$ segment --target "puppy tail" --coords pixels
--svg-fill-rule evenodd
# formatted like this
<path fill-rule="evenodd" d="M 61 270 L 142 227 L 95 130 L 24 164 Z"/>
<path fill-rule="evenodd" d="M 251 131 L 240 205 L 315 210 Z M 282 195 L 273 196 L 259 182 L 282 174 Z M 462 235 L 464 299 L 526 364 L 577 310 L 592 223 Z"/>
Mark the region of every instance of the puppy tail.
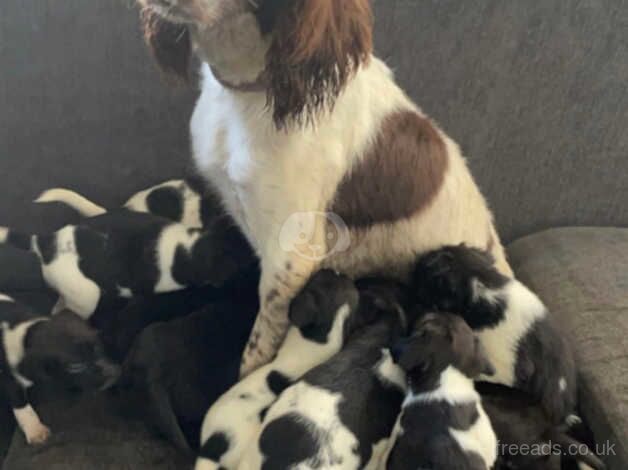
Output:
<path fill-rule="evenodd" d="M 92 217 L 101 215 L 107 212 L 106 209 L 94 203 L 76 192 L 63 188 L 53 188 L 47 190 L 40 194 L 38 198 L 33 202 L 38 203 L 42 203 L 61 202 L 71 207 L 85 217 Z"/>
<path fill-rule="evenodd" d="M 26 251 L 31 251 L 36 252 L 36 236 L 17 232 L 5 227 L 0 226 L 0 244 L 4 244 L 15 247 L 15 248 Z"/>
<path fill-rule="evenodd" d="M 558 429 L 549 433 L 549 439 L 553 442 L 559 444 L 564 454 L 569 452 L 568 459 L 578 461 L 580 468 L 584 468 L 580 464 L 584 464 L 594 470 L 606 470 L 606 465 L 590 450 L 588 446 L 569 436 L 559 429 Z"/>

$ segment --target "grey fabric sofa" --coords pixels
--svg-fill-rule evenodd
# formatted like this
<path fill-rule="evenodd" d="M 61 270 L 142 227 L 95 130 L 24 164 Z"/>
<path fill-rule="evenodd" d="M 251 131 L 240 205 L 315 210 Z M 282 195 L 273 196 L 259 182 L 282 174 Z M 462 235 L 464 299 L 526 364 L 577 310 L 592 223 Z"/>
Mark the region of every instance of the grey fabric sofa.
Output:
<path fill-rule="evenodd" d="M 622 0 L 539 0 L 513 1 L 473 0 L 375 0 L 377 53 L 391 64 L 410 95 L 460 143 L 483 190 L 492 205 L 503 239 L 510 243 L 509 256 L 517 275 L 541 295 L 572 337 L 581 363 L 581 409 L 599 441 L 615 444 L 607 459 L 611 469 L 628 469 L 628 228 L 628 222 L 628 19 L 628 3 Z M 171 87 L 159 76 L 143 46 L 132 0 L 1 0 L 0 11 L 0 224 L 33 231 L 49 229 L 73 219 L 74 213 L 59 207 L 40 207 L 29 202 L 48 186 L 68 186 L 107 206 L 116 206 L 135 190 L 184 174 L 189 166 L 187 124 L 196 90 Z M 51 469 L 185 469 L 189 460 L 149 434 L 142 424 L 119 419 L 105 396 L 42 407 L 41 413 L 56 433 L 52 444 L 43 449 L 28 448 L 13 426 L 9 410 L 0 405 L 0 462 L 5 453 L 4 470 Z M 9 291 L 35 305 L 48 306 L 51 300 L 31 259 L 10 249 L 0 249 L 0 291 Z"/>

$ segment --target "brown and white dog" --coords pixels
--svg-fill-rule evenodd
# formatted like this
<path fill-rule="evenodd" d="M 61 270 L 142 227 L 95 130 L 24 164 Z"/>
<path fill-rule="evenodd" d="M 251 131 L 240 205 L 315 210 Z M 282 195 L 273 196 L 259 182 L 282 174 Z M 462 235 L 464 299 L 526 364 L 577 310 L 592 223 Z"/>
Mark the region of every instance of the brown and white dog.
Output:
<path fill-rule="evenodd" d="M 395 83 L 391 70 L 372 54 L 372 16 L 369 0 L 140 0 L 146 39 L 164 70 L 186 75 L 192 49 L 201 57 L 201 91 L 191 123 L 193 151 L 197 167 L 214 188 L 261 258 L 260 311 L 243 359 L 242 372 L 247 373 L 272 359 L 286 332 L 288 303 L 315 270 L 328 266 L 354 277 L 383 272 L 404 275 L 417 254 L 447 244 L 461 243 L 490 250 L 503 274 L 511 273 L 488 206 L 475 183 L 457 144 L 423 113 Z"/>

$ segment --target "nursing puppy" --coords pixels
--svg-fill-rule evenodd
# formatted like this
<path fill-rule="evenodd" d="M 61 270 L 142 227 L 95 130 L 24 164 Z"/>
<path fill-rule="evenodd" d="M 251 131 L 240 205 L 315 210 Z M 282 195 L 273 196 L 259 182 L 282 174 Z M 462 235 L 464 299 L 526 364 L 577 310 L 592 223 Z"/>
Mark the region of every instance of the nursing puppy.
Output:
<path fill-rule="evenodd" d="M 583 463 L 596 470 L 604 470 L 605 466 L 586 446 L 568 434 L 571 430 L 569 425 L 556 425 L 551 422 L 541 407 L 528 395 L 523 392 L 505 387 L 481 382 L 475 386 L 482 397 L 483 406 L 491 422 L 499 441 L 498 456 L 495 470 L 549 470 L 554 468 L 551 458 L 562 454 L 563 458 Z M 582 453 L 578 455 L 572 455 L 576 450 Z M 527 448 L 530 452 L 521 452 Z M 512 448 L 516 452 L 509 452 Z"/>
<path fill-rule="evenodd" d="M 285 390 L 268 411 L 256 442 L 249 448 L 239 468 L 248 470 L 259 469 L 329 468 L 348 469 L 376 469 L 400 409 L 405 392 L 405 378 L 403 373 L 393 362 L 387 347 L 398 338 L 406 333 L 407 319 L 396 289 L 388 285 L 378 286 L 375 280 L 370 280 L 367 285 L 360 288 L 361 302 L 377 307 L 379 320 L 356 333 L 349 339 L 344 349 L 328 361 L 305 374 L 300 381 Z"/>
<path fill-rule="evenodd" d="M 0 294 L 0 387 L 7 397 L 15 417 L 29 444 L 40 444 L 46 441 L 50 435 L 50 431 L 41 421 L 29 402 L 27 396 L 27 390 L 35 384 L 47 383 L 85 390 L 106 388 L 114 382 L 118 375 L 118 368 L 106 359 L 96 332 L 92 329 L 78 316 L 69 312 L 63 312 L 53 317 L 38 316 L 25 307 L 4 294 Z"/>
<path fill-rule="evenodd" d="M 50 287 L 59 293 L 60 301 L 55 309 L 66 307 L 85 318 L 90 318 L 96 311 L 116 307 L 124 300 L 136 296 L 175 291 L 186 287 L 208 285 L 220 286 L 243 268 L 253 264 L 254 256 L 248 244 L 229 218 L 225 216 L 214 219 L 207 230 L 202 231 L 149 214 L 135 213 L 121 209 L 103 215 L 86 219 L 80 225 L 68 225 L 53 233 L 40 235 L 22 234 L 0 227 L 0 242 L 34 252 L 39 258 L 44 279 Z"/>
<path fill-rule="evenodd" d="M 475 332 L 485 348 L 496 369 L 496 375 L 481 378 L 486 381 L 521 389 L 540 401 L 547 414 L 554 423 L 561 423 L 575 409 L 577 388 L 575 365 L 572 350 L 567 340 L 561 335 L 541 300 L 518 280 L 501 275 L 493 264 L 493 259 L 488 253 L 461 245 L 447 247 L 427 254 L 419 259 L 414 272 L 413 283 L 417 301 L 427 308 L 457 313 L 461 315 Z"/>
<path fill-rule="evenodd" d="M 475 391 L 473 379 L 482 374 L 491 374 L 493 370 L 484 350 L 470 328 L 459 316 L 444 314 L 427 314 L 418 321 L 411 337 L 400 342 L 393 349 L 393 355 L 397 364 L 406 372 L 409 389 L 393 437 L 386 465 L 389 470 L 414 470 L 418 468 L 426 470 L 488 470 L 493 468 L 497 454 L 497 439 L 482 405 L 480 395 Z"/>
<path fill-rule="evenodd" d="M 215 469 L 236 469 L 244 453 L 254 442 L 267 409 L 292 382 L 314 367 L 326 361 L 339 351 L 347 338 L 353 331 L 374 320 L 378 309 L 372 304 L 360 302 L 358 291 L 351 279 L 328 270 L 323 270 L 316 273 L 292 302 L 289 313 L 292 326 L 275 360 L 251 374 L 233 387 L 214 404 L 206 416 L 202 430 L 202 446 L 196 470 Z"/>
<path fill-rule="evenodd" d="M 211 219 L 221 212 L 216 198 L 199 182 L 192 178 L 182 180 L 170 180 L 141 191 L 132 196 L 122 207 L 131 211 L 149 213 L 195 228 L 202 228 L 208 226 Z M 43 192 L 34 202 L 41 203 L 61 202 L 69 206 L 85 217 L 93 217 L 107 213 L 107 209 L 98 205 L 72 190 L 61 188 L 52 188 Z"/>

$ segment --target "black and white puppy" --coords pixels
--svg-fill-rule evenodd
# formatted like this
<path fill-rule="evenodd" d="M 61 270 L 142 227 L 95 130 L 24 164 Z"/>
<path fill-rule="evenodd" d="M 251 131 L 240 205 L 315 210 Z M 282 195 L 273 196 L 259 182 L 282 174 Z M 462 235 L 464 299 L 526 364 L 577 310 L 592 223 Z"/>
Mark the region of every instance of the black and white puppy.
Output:
<path fill-rule="evenodd" d="M 531 290 L 515 279 L 503 276 L 494 266 L 492 256 L 485 252 L 462 245 L 445 247 L 422 256 L 418 261 L 414 270 L 413 283 L 417 301 L 426 308 L 461 314 L 483 344 L 496 370 L 496 375 L 480 378 L 486 381 L 521 389 L 539 400 L 550 418 L 557 424 L 562 422 L 575 410 L 577 389 L 575 363 L 572 350 L 568 342 L 555 325 L 545 305 Z"/>
<path fill-rule="evenodd" d="M 118 368 L 106 358 L 96 332 L 83 320 L 75 314 L 65 311 L 53 317 L 39 316 L 30 311 L 27 307 L 16 302 L 8 296 L 0 293 L 0 386 L 8 399 L 18 424 L 30 444 L 41 444 L 49 438 L 50 431 L 41 421 L 29 402 L 27 396 L 27 391 L 32 385 L 46 382 L 85 391 L 106 388 L 114 383 L 118 376 Z"/>
<path fill-rule="evenodd" d="M 208 284 L 220 286 L 242 269 L 254 263 L 254 255 L 245 239 L 227 216 L 215 218 L 206 230 L 194 229 L 161 217 L 119 209 L 97 217 L 85 219 L 80 225 L 68 225 L 53 233 L 41 235 L 29 235 L 17 233 L 6 228 L 0 228 L 0 242 L 36 253 L 40 262 L 43 276 L 48 285 L 61 295 L 57 309 L 65 307 L 88 319 L 99 309 L 107 309 L 123 300 L 136 296 L 175 291 L 188 287 Z"/>
<path fill-rule="evenodd" d="M 411 336 L 398 343 L 391 351 L 396 363 L 406 372 L 409 389 L 394 431 L 386 460 L 386 468 L 393 470 L 491 470 L 497 458 L 497 439 L 490 422 L 482 406 L 480 395 L 475 391 L 473 379 L 482 374 L 493 374 L 493 369 L 481 344 L 464 320 L 458 316 L 444 313 L 434 314 L 429 313 L 418 320 Z"/>
<path fill-rule="evenodd" d="M 571 436 L 571 425 L 554 425 L 536 401 L 526 393 L 506 387 L 487 383 L 478 383 L 475 387 L 481 395 L 484 408 L 490 419 L 499 441 L 499 446 L 496 470 L 548 470 L 555 468 L 550 458 L 557 456 L 583 463 L 596 470 L 602 470 L 607 467 L 598 459 L 588 447 Z"/>
<path fill-rule="evenodd" d="M 131 211 L 149 213 L 166 218 L 193 228 L 200 228 L 207 227 L 215 215 L 222 212 L 216 197 L 210 193 L 203 183 L 194 178 L 170 180 L 141 191 L 133 195 L 122 207 Z M 94 217 L 107 213 L 107 209 L 91 201 L 77 192 L 63 188 L 52 188 L 43 192 L 34 202 L 39 203 L 61 202 L 69 206 L 85 217 Z"/>
<path fill-rule="evenodd" d="M 241 469 L 294 469 L 299 468 L 376 469 L 379 463 L 399 412 L 405 393 L 405 377 L 401 369 L 394 364 L 387 347 L 407 331 L 407 318 L 396 287 L 387 281 L 380 286 L 374 279 L 360 286 L 360 305 L 374 306 L 378 312 L 378 320 L 350 337 L 344 349 L 329 360 L 304 375 L 300 381 L 286 389 L 268 411 L 257 439 L 249 448 L 239 467 Z"/>
<path fill-rule="evenodd" d="M 267 409 L 288 386 L 309 370 L 328 360 L 341 349 L 347 337 L 355 330 L 373 321 L 379 312 L 372 306 L 360 305 L 358 291 L 351 279 L 328 270 L 321 270 L 313 275 L 291 304 L 289 311 L 291 326 L 287 336 L 274 361 L 252 373 L 234 386 L 215 403 L 208 412 L 203 423 L 201 451 L 196 470 L 237 469 L 245 451 L 254 443 Z"/>

